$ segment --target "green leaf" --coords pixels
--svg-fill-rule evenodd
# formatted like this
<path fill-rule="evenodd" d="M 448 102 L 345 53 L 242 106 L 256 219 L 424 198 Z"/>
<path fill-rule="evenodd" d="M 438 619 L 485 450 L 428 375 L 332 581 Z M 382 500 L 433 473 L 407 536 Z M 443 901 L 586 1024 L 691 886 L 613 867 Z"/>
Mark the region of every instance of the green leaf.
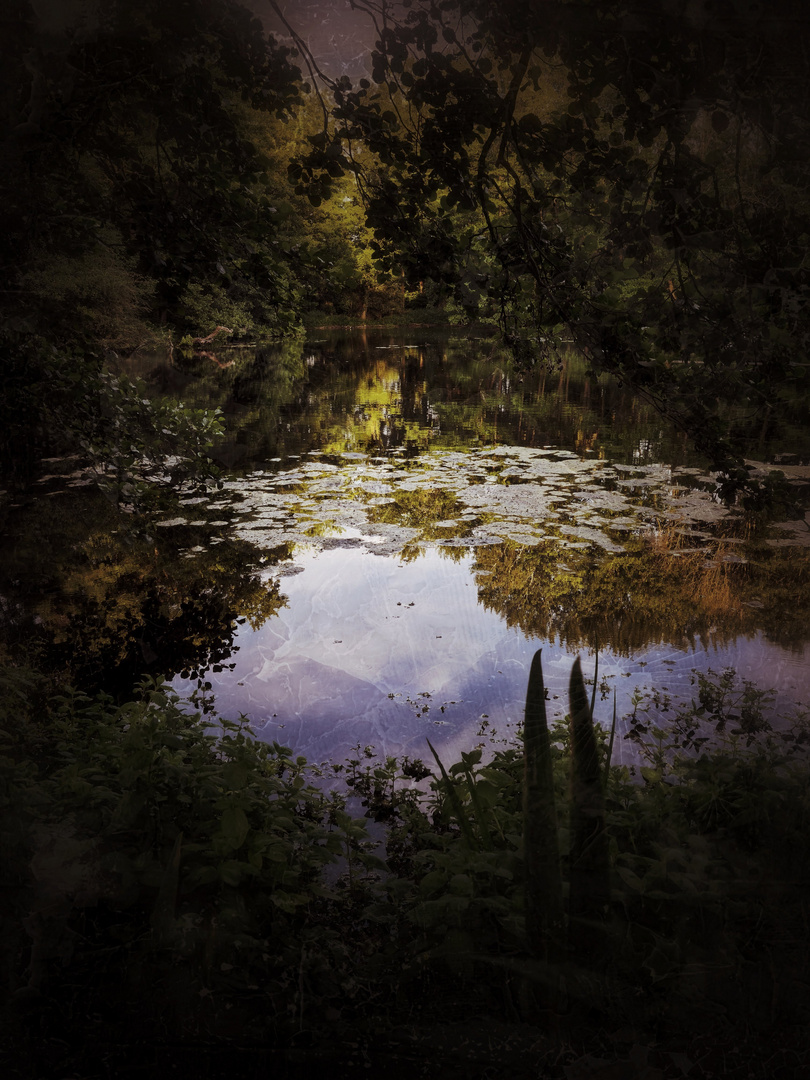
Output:
<path fill-rule="evenodd" d="M 445 790 L 455 815 L 463 836 L 470 848 L 477 850 L 479 845 L 468 816 L 459 798 L 455 785 L 449 776 L 430 741 L 426 740 L 431 751 L 439 767 L 443 779 Z"/>
<path fill-rule="evenodd" d="M 419 884 L 420 894 L 426 898 L 434 894 L 439 890 L 443 888 L 447 880 L 447 876 L 445 872 L 441 870 L 433 870 L 422 878 Z"/>
<path fill-rule="evenodd" d="M 256 876 L 258 872 L 257 868 L 250 863 L 234 860 L 227 860 L 218 866 L 219 877 L 225 884 L 236 887 L 248 876 Z"/>
<path fill-rule="evenodd" d="M 250 830 L 250 826 L 246 814 L 242 808 L 229 806 L 224 811 L 221 820 L 219 834 L 232 850 L 237 850 L 244 842 Z"/>
<path fill-rule="evenodd" d="M 641 893 L 644 892 L 644 882 L 632 870 L 627 867 L 621 866 L 617 866 L 616 871 L 620 878 L 635 892 Z"/>
<path fill-rule="evenodd" d="M 474 892 L 474 887 L 472 879 L 468 874 L 454 874 L 447 883 L 447 888 L 449 892 L 455 895 L 466 896 L 472 896 Z"/>
<path fill-rule="evenodd" d="M 293 914 L 299 908 L 305 906 L 310 902 L 311 898 L 308 894 L 300 893 L 293 893 L 276 891 L 271 894 L 270 900 L 275 906 L 286 913 Z"/>

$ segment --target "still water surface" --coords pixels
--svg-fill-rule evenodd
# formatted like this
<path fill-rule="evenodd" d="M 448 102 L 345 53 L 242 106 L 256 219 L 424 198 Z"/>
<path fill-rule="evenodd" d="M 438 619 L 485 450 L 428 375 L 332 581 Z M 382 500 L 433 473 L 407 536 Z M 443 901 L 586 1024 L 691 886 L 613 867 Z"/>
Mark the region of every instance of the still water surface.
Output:
<path fill-rule="evenodd" d="M 620 716 L 631 712 L 633 691 L 646 685 L 689 699 L 694 671 L 732 667 L 757 684 L 778 689 L 778 703 L 807 698 L 810 664 L 806 590 L 809 523 L 801 514 L 752 544 L 734 528 L 734 517 L 714 499 L 711 478 L 684 438 L 616 381 L 592 378 L 575 356 L 558 372 L 516 373 L 494 344 L 413 328 L 402 332 L 320 331 L 301 347 L 197 359 L 185 373 L 161 364 L 148 370 L 153 383 L 170 390 L 180 377 L 185 398 L 223 407 L 232 433 L 220 456 L 230 470 L 223 489 L 210 498 L 186 500 L 187 517 L 164 520 L 165 529 L 205 523 L 212 540 L 235 535 L 253 544 L 264 581 L 279 586 L 285 605 L 261 625 L 239 627 L 230 667 L 207 673 L 218 713 L 230 718 L 245 714 L 260 737 L 281 742 L 312 760 L 341 759 L 358 744 L 386 754 L 426 755 L 426 736 L 449 755 L 484 740 L 511 740 L 520 722 L 531 656 L 541 646 L 552 713 L 562 716 L 571 661 L 580 652 L 589 676 L 598 643 L 602 719 L 609 721 L 615 687 Z M 784 469 L 800 498 L 808 471 L 800 463 Z M 183 693 L 193 692 L 197 680 L 178 674 L 173 683 Z M 615 758 L 632 760 L 630 744 L 618 741 Z M 760 447 L 763 462 L 782 448 Z"/>

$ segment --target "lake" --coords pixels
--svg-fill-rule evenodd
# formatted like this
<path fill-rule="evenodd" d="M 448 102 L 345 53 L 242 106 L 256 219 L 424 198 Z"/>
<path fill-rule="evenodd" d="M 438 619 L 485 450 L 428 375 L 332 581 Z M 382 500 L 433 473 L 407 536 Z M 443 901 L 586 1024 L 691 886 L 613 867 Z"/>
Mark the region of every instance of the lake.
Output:
<path fill-rule="evenodd" d="M 181 364 L 131 361 L 128 370 L 195 403 L 221 406 L 230 432 L 218 455 L 227 469 L 221 491 L 185 499 L 184 516 L 165 518 L 161 530 L 199 530 L 202 540 L 181 552 L 189 560 L 234 536 L 251 545 L 253 569 L 280 600 L 272 616 L 239 624 L 226 662 L 176 674 L 172 685 L 185 695 L 207 685 L 204 695 L 225 718 L 245 715 L 260 738 L 278 741 L 313 761 L 338 760 L 369 745 L 379 754 L 425 755 L 427 737 L 449 757 L 478 743 L 511 742 L 521 721 L 530 657 L 542 646 L 552 715 L 563 716 L 571 662 L 580 653 L 588 679 L 599 649 L 600 719 L 609 724 L 614 690 L 623 732 L 636 695 L 653 688 L 676 699 L 694 697 L 695 672 L 733 668 L 752 684 L 777 690 L 777 706 L 807 698 L 809 655 L 807 461 L 786 456 L 791 442 L 757 448 L 762 468 L 775 459 L 795 491 L 799 511 L 761 536 L 746 535 L 739 514 L 717 502 L 711 475 L 683 435 L 615 380 L 592 375 L 575 355 L 555 371 L 517 372 L 493 339 L 416 328 L 399 331 L 318 330 L 306 341 L 248 353 L 228 350 Z M 613 760 L 635 760 L 634 746 L 619 739 Z"/>

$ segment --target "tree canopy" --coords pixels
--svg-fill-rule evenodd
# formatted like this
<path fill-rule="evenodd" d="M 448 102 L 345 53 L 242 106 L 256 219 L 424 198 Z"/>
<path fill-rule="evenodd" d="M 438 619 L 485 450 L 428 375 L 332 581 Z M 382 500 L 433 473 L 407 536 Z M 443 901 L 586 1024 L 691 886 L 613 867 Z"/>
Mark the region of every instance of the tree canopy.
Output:
<path fill-rule="evenodd" d="M 778 424 L 780 401 L 806 386 L 808 302 L 806 165 L 810 140 L 806 16 L 794 0 L 762 6 L 745 0 L 708 5 L 685 0 L 523 3 L 518 0 L 353 0 L 376 24 L 372 77 L 353 88 L 346 79 L 331 82 L 332 122 L 293 172 L 319 201 L 342 169 L 354 172 L 365 198 L 381 261 L 402 265 L 410 279 L 440 278 L 470 312 L 495 314 L 518 357 L 527 363 L 554 355 L 561 336 L 573 339 L 596 368 L 629 379 L 693 437 L 734 485 L 746 479 L 741 457 L 744 435 Z"/>
<path fill-rule="evenodd" d="M 86 442 L 86 434 L 121 414 L 120 401 L 107 401 L 111 384 L 98 380 L 106 357 L 143 347 L 166 346 L 183 335 L 202 336 L 223 324 L 238 338 L 279 337 L 299 330 L 302 309 L 329 296 L 338 309 L 364 313 L 380 281 L 366 252 L 364 216 L 351 191 L 320 210 L 291 189 L 286 166 L 319 121 L 291 49 L 266 34 L 259 20 L 235 0 L 187 0 L 180 4 L 140 0 L 124 5 L 102 0 L 91 20 L 52 33 L 27 0 L 17 0 L 4 9 L 0 43 L 3 65 L 0 130 L 4 167 L 0 182 L 0 251 L 5 285 L 0 297 L 0 337 L 3 349 L 0 404 L 0 455 L 4 476 L 26 479 L 39 455 Z M 138 457 L 145 442 L 130 426 L 122 436 Z"/>
<path fill-rule="evenodd" d="M 63 335 L 88 333 L 87 317 L 106 288 L 111 298 L 123 286 L 129 287 L 134 315 L 145 309 L 159 323 L 178 312 L 191 285 L 223 294 L 246 315 L 272 323 L 289 322 L 295 299 L 289 267 L 271 245 L 277 231 L 260 153 L 246 135 L 243 116 L 250 108 L 288 119 L 303 101 L 302 81 L 285 48 L 264 37 L 260 24 L 242 7 L 227 0 L 195 0 L 171 5 L 142 0 L 124 7 L 104 2 L 96 28 L 53 41 L 40 32 L 27 4 L 18 5 L 19 16 L 4 44 L 10 55 L 5 103 L 3 230 L 5 265 L 18 271 L 17 324 L 44 317 L 60 323 Z"/>
<path fill-rule="evenodd" d="M 308 305 L 363 319 L 402 305 L 404 296 L 426 293 L 471 318 L 497 322 L 520 363 L 554 362 L 572 341 L 596 372 L 611 372 L 643 393 L 688 433 L 721 472 L 729 494 L 752 484 L 743 463 L 753 437 L 766 438 L 807 389 L 809 200 L 810 116 L 806 16 L 799 1 L 704 0 L 539 0 L 351 0 L 376 32 L 369 79 L 326 79 L 290 24 L 295 51 L 266 34 L 259 20 L 236 0 L 100 2 L 95 21 L 56 38 L 43 32 L 28 0 L 15 0 L 4 13 L 0 229 L 6 283 L 0 306 L 7 353 L 8 425 L 40 423 L 53 363 L 20 341 L 40 334 L 58 348 L 130 349 L 161 330 L 204 335 L 220 323 L 244 335 L 293 332 Z"/>

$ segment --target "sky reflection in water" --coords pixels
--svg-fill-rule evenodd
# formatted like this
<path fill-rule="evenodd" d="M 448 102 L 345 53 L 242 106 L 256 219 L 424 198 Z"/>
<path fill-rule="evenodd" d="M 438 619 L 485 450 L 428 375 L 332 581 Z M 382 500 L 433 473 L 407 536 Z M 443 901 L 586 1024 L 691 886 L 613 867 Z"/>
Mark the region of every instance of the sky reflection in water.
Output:
<path fill-rule="evenodd" d="M 542 646 L 551 715 L 563 716 L 573 652 L 559 643 L 530 638 L 478 603 L 470 556 L 454 563 L 433 550 L 406 564 L 359 548 L 301 551 L 294 559 L 301 572 L 282 579 L 288 606 L 256 632 L 241 628 L 234 671 L 210 675 L 219 712 L 233 718 L 244 712 L 260 737 L 287 745 L 314 761 L 339 760 L 355 745 L 374 745 L 379 753 L 427 754 L 426 737 L 452 755 L 474 744 L 484 719 L 486 736 L 512 739 L 522 718 L 529 667 L 535 649 Z M 619 714 L 629 711 L 633 688 L 645 684 L 689 696 L 691 669 L 735 667 L 755 682 L 778 685 L 789 701 L 805 690 L 810 652 L 806 646 L 794 654 L 756 636 L 722 647 L 694 648 L 655 644 L 628 659 L 607 649 L 600 654 L 600 676 L 617 689 Z M 633 760 L 632 748 L 619 740 L 613 760 Z M 613 704 L 609 698 L 597 707 L 598 717 L 609 723 Z M 586 649 L 583 656 L 586 677 L 592 676 L 593 654 Z M 175 685 L 190 692 L 194 684 L 177 679 Z"/>
<path fill-rule="evenodd" d="M 342 759 L 356 745 L 373 745 L 378 752 L 425 756 L 427 737 L 451 756 L 485 738 L 512 739 L 521 720 L 531 656 L 542 645 L 552 714 L 563 715 L 571 662 L 580 649 L 590 676 L 594 641 L 600 641 L 600 678 L 611 691 L 596 711 L 609 723 L 615 685 L 620 716 L 629 711 L 633 689 L 645 685 L 690 698 L 692 669 L 735 667 L 746 679 L 778 688 L 784 700 L 807 699 L 809 647 L 778 633 L 779 615 L 768 609 L 768 559 L 748 570 L 749 555 L 732 536 L 717 546 L 717 529 L 727 519 L 693 460 L 672 461 L 660 448 L 676 445 L 665 432 L 651 461 L 651 440 L 643 438 L 643 453 L 606 461 L 599 438 L 589 437 L 587 451 L 575 446 L 469 444 L 470 410 L 478 389 L 466 386 L 462 431 L 454 438 L 446 406 L 454 383 L 446 351 L 434 384 L 427 369 L 407 426 L 423 431 L 424 446 L 384 453 L 362 434 L 401 410 L 402 383 L 368 353 L 351 375 L 314 353 L 327 366 L 289 415 L 288 429 L 304 431 L 308 414 L 329 417 L 323 401 L 341 402 L 339 414 L 321 425 L 321 448 L 260 463 L 265 467 L 231 479 L 211 503 L 189 500 L 192 516 L 213 519 L 265 551 L 284 543 L 292 554 L 265 574 L 280 578 L 287 605 L 260 629 L 239 628 L 233 670 L 208 673 L 219 713 L 232 718 L 244 713 L 262 738 L 277 740 L 314 761 Z M 546 391 L 528 380 L 509 393 L 504 411 L 512 417 L 572 389 L 567 375 Z M 767 541 L 779 556 L 806 557 L 804 520 Z M 565 407 L 572 436 L 581 437 L 583 416 L 599 429 L 589 404 L 597 389 L 586 389 Z M 605 422 L 605 437 L 613 447 L 626 440 L 614 411 Z M 649 605 L 644 599 L 660 581 L 665 566 L 670 590 Z M 630 409 L 626 426 L 643 437 L 637 410 Z M 615 760 L 632 760 L 631 746 L 618 740 Z M 177 677 L 175 687 L 187 693 L 195 684 Z"/>

